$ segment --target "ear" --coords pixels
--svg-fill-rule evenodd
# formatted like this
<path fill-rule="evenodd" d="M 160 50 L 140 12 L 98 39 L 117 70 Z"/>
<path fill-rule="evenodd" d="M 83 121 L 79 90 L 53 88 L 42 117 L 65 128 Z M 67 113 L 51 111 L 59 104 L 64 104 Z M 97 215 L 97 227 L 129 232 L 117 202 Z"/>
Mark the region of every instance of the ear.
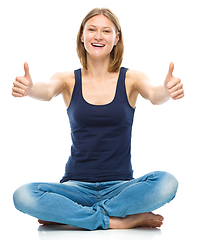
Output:
<path fill-rule="evenodd" d="M 117 45 L 119 40 L 120 32 L 118 32 L 117 36 L 116 34 L 116 39 L 114 45 L 115 47 Z"/>
<path fill-rule="evenodd" d="M 81 38 L 81 42 L 84 43 L 84 35 L 82 31 Z"/>

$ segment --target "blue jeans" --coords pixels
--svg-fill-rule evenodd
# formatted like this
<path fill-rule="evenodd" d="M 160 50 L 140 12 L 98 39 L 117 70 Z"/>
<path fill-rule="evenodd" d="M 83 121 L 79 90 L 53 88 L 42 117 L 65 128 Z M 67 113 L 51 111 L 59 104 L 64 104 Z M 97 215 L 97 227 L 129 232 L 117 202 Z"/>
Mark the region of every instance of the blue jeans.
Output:
<path fill-rule="evenodd" d="M 109 216 L 124 217 L 128 215 L 150 212 L 160 207 L 169 202 L 175 197 L 178 186 L 178 183 L 175 177 L 169 173 L 156 171 L 148 174 L 140 178 L 128 181 L 115 181 L 94 183 L 74 181 L 70 181 L 63 183 L 32 183 L 24 185 L 18 188 L 13 195 L 15 207 L 19 210 L 25 213 L 44 221 L 51 221 L 74 226 L 91 230 L 100 229 L 107 229 L 110 227 Z"/>

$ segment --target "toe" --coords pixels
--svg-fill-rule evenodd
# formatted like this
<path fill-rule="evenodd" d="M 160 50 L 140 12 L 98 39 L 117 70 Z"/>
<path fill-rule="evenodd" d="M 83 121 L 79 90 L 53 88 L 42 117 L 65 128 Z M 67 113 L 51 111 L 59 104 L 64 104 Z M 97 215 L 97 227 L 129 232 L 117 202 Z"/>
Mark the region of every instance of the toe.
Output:
<path fill-rule="evenodd" d="M 157 215 L 158 219 L 158 220 L 163 221 L 164 219 L 164 217 L 160 215 Z"/>

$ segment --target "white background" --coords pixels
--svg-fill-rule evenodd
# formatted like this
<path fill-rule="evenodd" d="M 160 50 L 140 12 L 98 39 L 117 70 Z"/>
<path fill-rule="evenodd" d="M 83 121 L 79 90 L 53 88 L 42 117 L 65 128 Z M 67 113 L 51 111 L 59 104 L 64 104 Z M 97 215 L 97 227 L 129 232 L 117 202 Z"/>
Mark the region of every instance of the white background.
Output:
<path fill-rule="evenodd" d="M 70 153 L 70 129 L 65 106 L 61 95 L 50 102 L 42 102 L 29 98 L 17 99 L 11 96 L 12 86 L 16 76 L 24 74 L 23 65 L 26 60 L 29 64 L 30 73 L 34 82 L 39 81 L 47 82 L 54 73 L 61 71 L 70 71 L 81 67 L 76 52 L 76 39 L 79 27 L 83 18 L 93 7 L 107 7 L 113 10 L 119 18 L 122 28 L 125 44 L 125 54 L 122 66 L 145 72 L 155 85 L 163 84 L 171 61 L 175 64 L 174 75 L 183 81 L 186 96 L 181 100 L 175 101 L 171 100 L 162 106 L 154 106 L 149 102 L 140 97 L 137 102 L 133 128 L 132 147 L 132 160 L 135 178 L 152 171 L 159 170 L 169 171 L 175 175 L 179 181 L 179 188 L 176 199 L 172 203 L 157 211 L 167 217 L 163 232 L 182 235 L 183 229 L 190 230 L 197 211 L 194 199 L 196 195 L 196 137 L 197 131 L 196 126 L 197 116 L 196 112 L 197 62 L 197 37 L 196 30 L 197 20 L 195 0 L 163 0 L 131 0 L 111 1 L 101 0 L 96 2 L 85 0 L 81 1 L 51 0 L 0 0 L 0 90 L 1 122 L 0 126 L 1 148 L 0 152 L 1 168 L 0 181 L 1 187 L 0 210 L 3 221 L 3 229 L 6 230 L 10 239 L 11 233 L 17 237 L 28 229 L 23 225 L 32 225 L 31 231 L 40 239 L 44 239 L 45 234 L 38 234 L 36 220 L 17 212 L 13 207 L 12 194 L 17 187 L 25 183 L 41 181 L 52 182 L 59 182 L 64 173 L 64 168 Z M 178 233 L 175 228 L 182 224 Z M 160 237 L 164 236 L 161 231 Z"/>

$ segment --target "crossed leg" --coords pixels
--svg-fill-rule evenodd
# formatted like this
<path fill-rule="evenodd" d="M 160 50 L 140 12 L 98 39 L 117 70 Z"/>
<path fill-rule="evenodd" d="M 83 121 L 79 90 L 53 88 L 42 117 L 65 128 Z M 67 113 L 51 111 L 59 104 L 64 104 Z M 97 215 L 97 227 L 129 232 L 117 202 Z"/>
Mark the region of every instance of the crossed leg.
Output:
<path fill-rule="evenodd" d="M 87 195 L 86 191 L 78 185 L 75 189 L 75 185 L 73 182 L 68 186 L 60 184 L 35 183 L 22 186 L 14 193 L 14 202 L 17 209 L 23 212 L 42 220 L 38 220 L 40 224 L 54 224 L 54 222 L 63 224 L 67 224 L 91 230 L 99 228 L 106 229 L 110 228 L 115 229 L 124 229 L 144 226 L 149 227 L 160 227 L 163 221 L 163 217 L 159 215 L 156 215 L 151 212 L 169 202 L 174 198 L 178 185 L 177 180 L 170 174 L 163 172 L 154 172 L 137 179 L 116 185 L 112 187 L 115 192 L 112 192 L 110 188 L 107 188 L 108 193 L 114 193 L 111 195 L 106 195 L 104 192 L 100 201 L 93 204 L 89 200 L 90 194 Z M 73 198 L 79 197 L 83 203 L 79 204 Z"/>
<path fill-rule="evenodd" d="M 137 227 L 150 227 L 152 228 L 161 227 L 163 223 L 164 218 L 160 215 L 156 215 L 151 212 L 149 213 L 143 213 L 131 215 L 129 215 L 123 218 L 115 217 L 110 217 L 110 228 L 113 229 L 129 229 Z"/>
<path fill-rule="evenodd" d="M 163 223 L 164 218 L 160 215 L 156 215 L 150 212 L 151 213 L 144 213 L 132 215 L 129 215 L 123 218 L 117 217 L 109 217 L 110 221 L 110 229 L 129 229 L 137 227 L 149 227 L 154 228 L 161 227 Z M 39 223 L 43 225 L 63 225 L 59 223 L 50 222 L 39 220 L 38 221 Z"/>

